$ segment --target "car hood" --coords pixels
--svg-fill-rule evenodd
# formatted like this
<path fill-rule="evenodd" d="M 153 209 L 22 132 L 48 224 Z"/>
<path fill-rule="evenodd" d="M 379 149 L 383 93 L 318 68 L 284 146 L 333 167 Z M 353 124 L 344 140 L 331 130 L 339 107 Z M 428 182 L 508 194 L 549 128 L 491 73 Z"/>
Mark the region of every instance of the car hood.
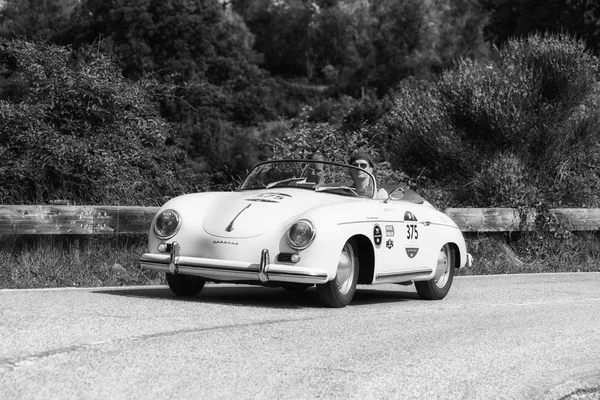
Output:
<path fill-rule="evenodd" d="M 229 238 L 247 238 L 257 236 L 266 233 L 282 223 L 290 222 L 303 212 L 317 206 L 340 202 L 353 200 L 336 195 L 320 194 L 307 190 L 297 189 L 278 189 L 277 191 L 269 190 L 258 190 L 234 192 L 220 199 L 209 209 L 203 223 L 203 229 L 209 234 L 220 237 Z"/>

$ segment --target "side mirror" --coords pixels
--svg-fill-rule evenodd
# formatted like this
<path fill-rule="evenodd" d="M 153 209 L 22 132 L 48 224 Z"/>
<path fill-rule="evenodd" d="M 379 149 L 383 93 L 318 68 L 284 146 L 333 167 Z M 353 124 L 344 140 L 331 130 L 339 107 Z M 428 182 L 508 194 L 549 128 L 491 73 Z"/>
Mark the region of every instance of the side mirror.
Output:
<path fill-rule="evenodd" d="M 404 195 L 404 189 L 399 187 L 398 187 L 391 192 L 388 197 L 384 202 L 384 203 L 388 203 L 390 200 L 397 199 L 401 199 Z M 395 195 L 399 192 L 403 193 L 402 194 L 402 196 L 396 197 Z"/>

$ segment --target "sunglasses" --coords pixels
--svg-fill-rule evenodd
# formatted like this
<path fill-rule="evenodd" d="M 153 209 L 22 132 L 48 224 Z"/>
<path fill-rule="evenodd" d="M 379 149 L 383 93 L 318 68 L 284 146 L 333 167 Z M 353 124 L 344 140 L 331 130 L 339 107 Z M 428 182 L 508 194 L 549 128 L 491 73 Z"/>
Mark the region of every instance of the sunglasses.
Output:
<path fill-rule="evenodd" d="M 351 165 L 364 169 L 367 169 L 365 168 L 369 167 L 369 163 L 365 162 L 356 162 Z"/>

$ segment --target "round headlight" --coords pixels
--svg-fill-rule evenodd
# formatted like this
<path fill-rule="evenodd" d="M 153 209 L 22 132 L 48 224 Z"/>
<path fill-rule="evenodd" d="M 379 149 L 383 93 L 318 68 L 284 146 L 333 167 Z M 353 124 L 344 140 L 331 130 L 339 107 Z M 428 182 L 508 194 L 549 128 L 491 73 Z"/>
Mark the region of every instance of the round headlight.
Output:
<path fill-rule="evenodd" d="M 159 214 L 155 221 L 154 230 L 157 236 L 161 239 L 167 239 L 173 237 L 178 231 L 180 227 L 181 222 L 179 214 L 173 210 L 165 210 Z"/>
<path fill-rule="evenodd" d="M 307 220 L 298 220 L 290 227 L 287 233 L 287 241 L 290 246 L 295 249 L 299 250 L 307 248 L 312 242 L 315 236 L 315 229 L 311 222 Z"/>

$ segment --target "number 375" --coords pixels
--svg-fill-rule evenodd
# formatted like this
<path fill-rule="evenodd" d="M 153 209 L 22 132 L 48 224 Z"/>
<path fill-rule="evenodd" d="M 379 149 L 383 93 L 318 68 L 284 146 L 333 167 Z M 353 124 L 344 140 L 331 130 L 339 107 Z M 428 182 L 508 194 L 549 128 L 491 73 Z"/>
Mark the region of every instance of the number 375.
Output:
<path fill-rule="evenodd" d="M 418 234 L 417 225 L 415 224 L 410 224 L 406 226 L 407 228 L 407 239 L 412 240 L 417 240 L 419 235 Z"/>

